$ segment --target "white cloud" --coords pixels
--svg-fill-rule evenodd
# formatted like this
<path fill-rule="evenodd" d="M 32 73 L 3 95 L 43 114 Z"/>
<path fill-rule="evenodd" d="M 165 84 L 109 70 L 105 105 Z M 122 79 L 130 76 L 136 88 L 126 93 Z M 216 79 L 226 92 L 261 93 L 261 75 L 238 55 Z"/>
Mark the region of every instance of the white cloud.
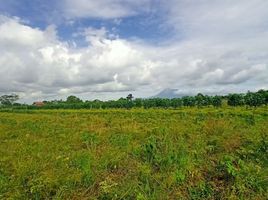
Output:
<path fill-rule="evenodd" d="M 84 96 L 104 98 L 105 94 L 112 97 L 133 91 L 140 96 L 149 96 L 166 88 L 177 88 L 184 93 L 203 92 L 211 93 L 254 90 L 259 89 L 268 85 L 268 14 L 267 10 L 268 2 L 264 0 L 211 1 L 207 0 L 190 1 L 182 0 L 175 0 L 165 1 L 159 0 L 159 9 L 167 9 L 166 24 L 174 28 L 174 38 L 164 38 L 163 45 L 148 44 L 141 39 L 137 40 L 122 39 L 117 35 L 112 35 L 105 27 L 98 29 L 88 27 L 73 35 L 84 37 L 88 47 L 73 47 L 68 45 L 68 41 L 60 41 L 55 26 L 50 26 L 45 30 L 35 29 L 16 18 L 0 17 L 0 93 L 15 92 L 27 93 L 29 97 L 37 97 L 62 96 L 74 93 Z M 70 18 L 89 17 L 107 19 L 117 19 L 122 17 L 131 16 L 149 9 L 150 1 L 123 1 L 119 0 L 99 1 L 91 1 L 81 0 L 75 1 L 65 0 L 64 9 L 66 16 Z M 119 21 L 124 24 L 124 19 Z"/>
<path fill-rule="evenodd" d="M 63 0 L 63 10 L 67 18 L 83 18 L 90 17 L 95 18 L 110 19 L 114 19 L 118 18 L 131 16 L 136 15 L 141 12 L 145 12 L 149 10 L 150 6 L 151 0 L 140 0 L 136 1 L 130 0 Z"/>
<path fill-rule="evenodd" d="M 169 21 L 179 32 L 185 33 L 185 37 L 206 38 L 210 40 L 217 40 L 222 39 L 234 42 L 236 38 L 248 38 L 267 31 L 268 15 L 267 11 L 268 3 L 266 0 L 235 0 L 237 1 L 227 0 L 224 1 L 218 0 L 213 1 L 209 0 L 179 0 L 171 0 L 168 5 L 170 14 Z"/>
<path fill-rule="evenodd" d="M 143 54 L 133 47 L 131 43 L 121 39 L 108 39 L 105 28 L 98 30 L 89 28 L 84 31 L 85 35 L 85 39 L 89 42 L 89 46 L 85 48 L 72 49 L 71 47 L 57 39 L 55 28 L 50 27 L 44 31 L 22 24 L 19 20 L 8 18 L 0 24 L 0 67 L 0 92 L 5 92 L 7 91 L 27 93 L 31 96 L 36 98 L 37 94 L 41 96 L 58 95 L 62 95 L 68 92 L 80 93 L 91 92 L 105 92 L 134 90 L 140 85 L 148 84 L 147 77 L 151 75 L 142 73 L 147 70 L 146 59 Z M 117 74 L 116 79 L 113 78 Z"/>
<path fill-rule="evenodd" d="M 162 63 L 153 72 L 155 76 L 159 76 L 159 81 L 164 80 L 158 85 L 174 88 L 186 88 L 191 91 L 194 87 L 204 91 L 204 87 L 211 88 L 218 88 L 224 86 L 228 89 L 231 86 L 244 91 L 248 89 L 256 90 L 262 86 L 268 79 L 268 71 L 267 67 L 268 61 L 267 53 L 268 45 L 268 11 L 267 13 L 268 2 L 264 0 L 248 0 L 228 1 L 192 0 L 188 1 L 184 0 L 172 0 L 163 4 L 168 11 L 168 24 L 173 27 L 175 34 L 173 38 L 167 39 L 168 43 L 165 49 L 160 49 L 162 59 Z"/>

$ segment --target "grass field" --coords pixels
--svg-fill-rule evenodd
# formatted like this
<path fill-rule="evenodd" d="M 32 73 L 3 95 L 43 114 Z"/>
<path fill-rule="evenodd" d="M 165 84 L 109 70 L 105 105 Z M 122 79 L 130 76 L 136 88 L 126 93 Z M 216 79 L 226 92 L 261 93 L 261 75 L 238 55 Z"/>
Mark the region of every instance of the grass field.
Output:
<path fill-rule="evenodd" d="M 142 110 L 54 110 L 18 111 L 0 112 L 0 199 L 135 199 L 140 200 L 163 199 L 267 199 L 268 177 L 268 107 L 252 109 L 242 108 L 185 108 L 178 110 Z"/>

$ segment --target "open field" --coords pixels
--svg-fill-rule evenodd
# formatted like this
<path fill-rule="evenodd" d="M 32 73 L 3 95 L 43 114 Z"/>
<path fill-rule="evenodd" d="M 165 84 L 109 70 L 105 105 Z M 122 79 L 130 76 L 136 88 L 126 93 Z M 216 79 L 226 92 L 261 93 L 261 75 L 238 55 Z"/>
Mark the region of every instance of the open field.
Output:
<path fill-rule="evenodd" d="M 141 199 L 267 199 L 268 177 L 268 107 L 252 108 L 227 108 L 184 108 L 177 110 L 152 109 L 112 110 L 48 110 L 0 112 L 0 199 Z"/>

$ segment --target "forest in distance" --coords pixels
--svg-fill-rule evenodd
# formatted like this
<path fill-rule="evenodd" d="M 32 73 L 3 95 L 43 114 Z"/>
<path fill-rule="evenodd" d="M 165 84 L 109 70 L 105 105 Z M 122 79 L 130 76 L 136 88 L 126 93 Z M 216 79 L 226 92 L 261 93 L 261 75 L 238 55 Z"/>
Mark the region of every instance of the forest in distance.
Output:
<path fill-rule="evenodd" d="M 234 93 L 223 96 L 216 95 L 216 96 L 203 95 L 202 93 L 199 93 L 195 96 L 186 96 L 179 98 L 135 98 L 131 93 L 125 98 L 121 98 L 117 100 L 102 101 L 97 99 L 92 101 L 86 100 L 85 102 L 78 97 L 71 95 L 65 100 L 55 100 L 49 101 L 35 102 L 31 105 L 16 103 L 19 98 L 19 96 L 15 94 L 9 95 L 4 95 L 0 97 L 0 108 L 26 109 L 93 109 L 123 108 L 131 109 L 129 108 L 168 108 L 191 107 L 205 107 L 207 106 L 220 107 L 224 105 L 235 106 L 248 106 L 255 107 L 264 105 L 268 105 L 268 90 L 261 89 L 256 92 L 238 93 Z"/>

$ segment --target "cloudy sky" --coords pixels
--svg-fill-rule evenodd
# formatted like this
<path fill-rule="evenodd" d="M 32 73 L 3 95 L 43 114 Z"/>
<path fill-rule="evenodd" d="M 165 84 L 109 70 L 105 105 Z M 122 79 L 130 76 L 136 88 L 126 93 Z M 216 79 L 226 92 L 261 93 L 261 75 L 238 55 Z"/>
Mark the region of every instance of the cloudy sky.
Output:
<path fill-rule="evenodd" d="M 63 98 L 71 94 L 76 95 L 84 99 L 116 99 L 131 93 L 136 97 L 147 97 L 152 96 L 167 88 L 177 89 L 178 94 L 199 93 L 218 94 L 232 92 L 244 92 L 248 90 L 268 89 L 268 0 L 131 0 L 0 0 L 0 94 L 17 93 L 22 97 L 22 101 L 28 102 L 37 100 Z"/>

